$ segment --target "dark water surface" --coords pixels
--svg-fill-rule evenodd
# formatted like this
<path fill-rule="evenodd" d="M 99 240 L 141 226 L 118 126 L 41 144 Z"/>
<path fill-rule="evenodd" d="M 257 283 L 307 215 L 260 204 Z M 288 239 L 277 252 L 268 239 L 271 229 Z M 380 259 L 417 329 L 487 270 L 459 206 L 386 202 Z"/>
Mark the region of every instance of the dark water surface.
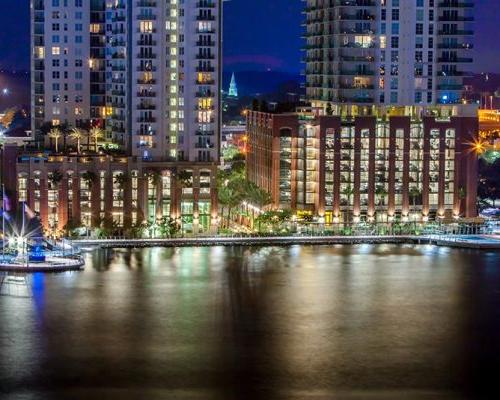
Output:
<path fill-rule="evenodd" d="M 32 297 L 0 296 L 0 399 L 267 399 L 499 399 L 500 391 L 500 253 L 450 249 L 427 246 L 363 245 L 355 246 L 306 246 L 255 248 L 235 247 L 123 250 L 102 250 L 87 254 L 85 272 L 32 276 Z"/>

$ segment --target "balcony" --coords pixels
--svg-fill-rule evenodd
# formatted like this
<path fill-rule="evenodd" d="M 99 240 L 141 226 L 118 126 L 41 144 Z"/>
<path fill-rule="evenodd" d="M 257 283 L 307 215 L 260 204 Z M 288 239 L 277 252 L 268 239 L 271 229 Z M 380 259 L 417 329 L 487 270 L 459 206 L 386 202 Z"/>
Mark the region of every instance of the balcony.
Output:
<path fill-rule="evenodd" d="M 195 133 L 198 136 L 212 136 L 216 133 L 215 132 L 214 130 L 204 131 L 197 130 Z"/>
<path fill-rule="evenodd" d="M 143 91 L 141 92 L 137 92 L 137 97 L 156 97 L 156 92 L 152 91 Z"/>
<path fill-rule="evenodd" d="M 441 43 L 436 46 L 440 49 L 456 49 L 461 50 L 459 49 L 466 50 L 473 49 L 474 47 L 475 46 L 471 43 Z"/>
<path fill-rule="evenodd" d="M 198 66 L 197 68 L 196 66 L 196 71 L 199 72 L 214 72 L 215 70 L 215 68 L 211 66 Z"/>
<path fill-rule="evenodd" d="M 200 47 L 202 46 L 207 47 L 211 47 L 215 46 L 215 41 L 197 41 L 196 44 L 196 46 Z"/>
<path fill-rule="evenodd" d="M 206 1 L 199 1 L 196 3 L 196 7 L 199 8 L 215 8 L 215 3 L 212 1 L 204 0 Z"/>
<path fill-rule="evenodd" d="M 215 29 L 214 28 L 208 29 L 209 28 L 199 29 L 199 27 L 196 31 L 196 33 L 201 34 L 211 34 L 215 33 Z"/>
<path fill-rule="evenodd" d="M 474 21 L 474 17 L 470 16 L 454 16 L 449 15 L 445 16 L 441 16 L 439 17 L 439 21 L 444 22 L 472 22 Z"/>
<path fill-rule="evenodd" d="M 474 3 L 470 1 L 466 1 L 448 0 L 444 0 L 446 1 L 441 1 L 439 4 L 440 7 L 462 8 L 472 8 L 474 7 Z"/>
<path fill-rule="evenodd" d="M 212 143 L 196 143 L 195 146 L 195 148 L 200 149 L 212 149 L 214 148 L 214 144 Z"/>
<path fill-rule="evenodd" d="M 150 130 L 146 131 L 142 130 L 138 130 L 137 132 L 136 130 L 136 135 L 141 136 L 145 136 L 149 137 L 150 136 L 154 136 L 156 135 L 156 131 L 154 130 Z"/>
<path fill-rule="evenodd" d="M 138 66 L 137 69 L 138 72 L 155 72 L 157 70 L 155 66 L 146 66 L 142 65 L 144 66 Z"/>
<path fill-rule="evenodd" d="M 137 15 L 137 20 L 144 21 L 151 21 L 156 20 L 156 16 L 151 14 L 141 14 Z"/>
<path fill-rule="evenodd" d="M 437 74 L 438 77 L 442 77 L 459 76 L 470 76 L 471 74 L 467 72 L 461 71 L 451 70 L 453 71 L 438 71 Z"/>
<path fill-rule="evenodd" d="M 195 84 L 200 85 L 213 85 L 215 84 L 215 80 L 211 79 L 209 80 L 202 80 L 204 81 L 197 80 L 196 79 Z"/>
<path fill-rule="evenodd" d="M 456 58 L 444 57 L 440 57 L 442 58 L 438 58 L 438 62 L 441 63 L 471 63 L 473 62 L 473 58 L 455 57 Z"/>
<path fill-rule="evenodd" d="M 373 76 L 374 74 L 374 72 L 373 71 L 365 70 L 341 70 L 337 72 L 334 72 L 335 75 L 357 76 Z"/>
<path fill-rule="evenodd" d="M 199 14 L 201 15 L 197 15 L 196 18 L 197 21 L 214 21 L 216 17 L 210 14 L 205 14 L 207 15 Z"/>
<path fill-rule="evenodd" d="M 154 40 L 146 40 L 142 39 L 144 40 L 140 40 L 136 43 L 140 46 L 156 46 L 157 42 Z"/>
<path fill-rule="evenodd" d="M 439 90 L 443 90 L 450 91 L 448 90 L 457 91 L 462 91 L 463 89 L 463 85 L 459 84 L 444 84 L 440 85 L 437 85 L 437 89 Z"/>
<path fill-rule="evenodd" d="M 156 58 L 156 54 L 152 53 L 139 53 L 137 56 L 138 59 L 154 59 Z"/>
<path fill-rule="evenodd" d="M 151 116 L 142 116 L 144 117 L 139 117 L 137 120 L 138 123 L 154 123 L 156 122 L 156 118 Z"/>
<path fill-rule="evenodd" d="M 338 99 L 340 103 L 362 103 L 360 104 L 374 103 L 374 98 L 370 97 L 339 97 L 339 99 Z"/>
<path fill-rule="evenodd" d="M 155 110 L 156 108 L 157 107 L 153 104 L 147 104 L 141 103 L 143 104 L 138 104 L 137 109 L 138 110 Z"/>
<path fill-rule="evenodd" d="M 211 60 L 215 59 L 215 56 L 212 54 L 197 54 L 196 58 L 199 59 L 204 59 Z"/>
<path fill-rule="evenodd" d="M 156 1 L 150 0 L 139 0 L 137 3 L 137 7 L 145 7 L 143 8 L 150 7 L 156 7 Z"/>
<path fill-rule="evenodd" d="M 137 82 L 139 84 L 147 84 L 152 85 L 156 84 L 156 80 L 154 79 L 138 79 Z"/>
<path fill-rule="evenodd" d="M 215 92 L 207 91 L 202 91 L 204 92 L 199 91 L 197 92 L 196 93 L 196 97 L 213 97 L 215 96 Z"/>
<path fill-rule="evenodd" d="M 470 36 L 474 35 L 474 31 L 472 30 L 459 30 L 449 31 L 447 30 L 445 31 L 442 30 L 438 32 L 439 35 L 444 36 Z"/>

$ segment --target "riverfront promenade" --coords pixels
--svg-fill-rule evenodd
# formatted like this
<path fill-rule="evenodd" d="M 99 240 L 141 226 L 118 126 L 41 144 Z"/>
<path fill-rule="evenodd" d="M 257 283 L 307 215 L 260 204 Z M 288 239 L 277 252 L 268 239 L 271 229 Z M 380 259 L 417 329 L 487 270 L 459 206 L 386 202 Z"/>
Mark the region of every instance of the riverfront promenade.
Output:
<path fill-rule="evenodd" d="M 72 243 L 80 247 L 89 247 L 96 246 L 104 248 L 126 247 L 130 248 L 153 247 L 175 247 L 198 246 L 283 246 L 300 244 L 305 245 L 361 244 L 365 243 L 378 244 L 388 243 L 395 244 L 432 244 L 436 245 L 478 249 L 500 249 L 500 235 L 418 235 L 376 236 L 298 236 L 271 236 L 267 237 L 223 236 L 182 238 L 160 239 L 90 239 L 74 240 Z"/>

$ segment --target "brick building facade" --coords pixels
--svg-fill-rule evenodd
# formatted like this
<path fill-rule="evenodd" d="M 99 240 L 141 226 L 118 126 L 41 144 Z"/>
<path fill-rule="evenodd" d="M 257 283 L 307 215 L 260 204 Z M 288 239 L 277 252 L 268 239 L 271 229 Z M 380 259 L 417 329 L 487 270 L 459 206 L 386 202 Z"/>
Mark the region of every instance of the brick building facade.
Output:
<path fill-rule="evenodd" d="M 70 220 L 73 225 L 97 226 L 105 220 L 113 222 L 116 227 L 125 227 L 145 221 L 153 221 L 164 216 L 172 217 L 181 223 L 184 231 L 201 232 L 208 231 L 217 224 L 217 201 L 215 176 L 217 167 L 211 163 L 191 163 L 145 162 L 136 157 L 90 156 L 66 156 L 39 154 L 17 154 L 17 149 L 13 147 L 4 151 L 3 164 L 6 190 L 11 193 L 13 205 L 24 201 L 33 210 L 39 214 L 42 223 L 47 232 L 56 233 L 62 230 Z"/>
<path fill-rule="evenodd" d="M 477 167 L 477 156 L 471 149 L 471 142 L 476 138 L 478 130 L 478 117 L 423 117 L 419 119 L 408 116 L 396 116 L 380 119 L 370 116 L 363 116 L 346 119 L 336 116 L 315 116 L 311 114 L 276 114 L 250 112 L 247 120 L 248 138 L 247 170 L 248 178 L 271 194 L 274 208 L 289 208 L 300 213 L 308 213 L 330 222 L 369 220 L 367 221 L 416 220 L 476 217 Z"/>

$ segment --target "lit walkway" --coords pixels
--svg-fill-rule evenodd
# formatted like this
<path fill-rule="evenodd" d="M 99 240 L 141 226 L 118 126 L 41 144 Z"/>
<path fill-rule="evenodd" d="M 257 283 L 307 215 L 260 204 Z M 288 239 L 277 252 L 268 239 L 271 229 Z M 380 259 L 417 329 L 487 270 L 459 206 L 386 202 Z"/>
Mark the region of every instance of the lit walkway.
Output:
<path fill-rule="evenodd" d="M 76 240 L 71 242 L 80 247 L 93 246 L 106 247 L 152 247 L 157 246 L 170 247 L 193 246 L 212 246 L 216 245 L 229 246 L 237 245 L 250 246 L 282 246 L 300 244 L 331 244 L 394 243 L 398 244 L 411 243 L 422 244 L 426 243 L 439 245 L 469 248 L 500 249 L 500 238 L 496 236 L 477 235 L 461 236 L 423 235 L 419 236 L 411 235 L 404 236 L 290 236 L 260 237 L 226 236 L 162 239 L 92 239 Z"/>

